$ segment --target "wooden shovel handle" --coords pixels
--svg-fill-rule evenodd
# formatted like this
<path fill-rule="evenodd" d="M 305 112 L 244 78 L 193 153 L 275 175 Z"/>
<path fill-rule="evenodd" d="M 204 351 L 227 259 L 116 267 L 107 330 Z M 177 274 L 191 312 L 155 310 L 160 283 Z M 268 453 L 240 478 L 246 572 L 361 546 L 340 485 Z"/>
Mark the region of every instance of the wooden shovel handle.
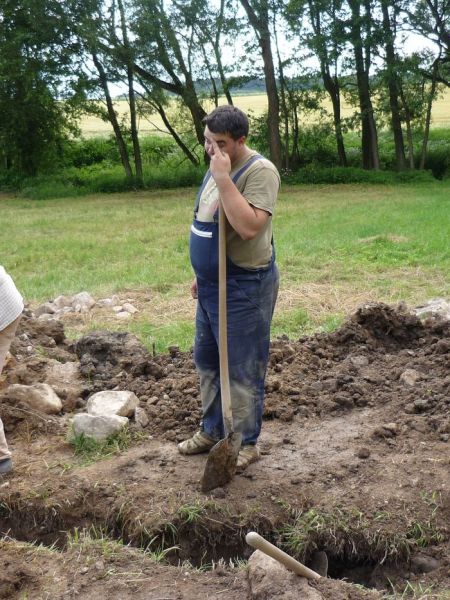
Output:
<path fill-rule="evenodd" d="M 256 532 L 249 532 L 246 536 L 246 542 L 254 548 L 259 550 L 278 561 L 290 570 L 301 576 L 311 580 L 316 579 L 320 579 L 320 575 L 314 571 L 308 568 L 266 540 Z"/>
<path fill-rule="evenodd" d="M 226 217 L 221 200 L 219 203 L 219 354 L 220 376 L 222 410 L 225 432 L 226 436 L 234 431 L 233 424 L 231 396 L 229 378 L 227 330 L 227 307 L 226 246 Z"/>

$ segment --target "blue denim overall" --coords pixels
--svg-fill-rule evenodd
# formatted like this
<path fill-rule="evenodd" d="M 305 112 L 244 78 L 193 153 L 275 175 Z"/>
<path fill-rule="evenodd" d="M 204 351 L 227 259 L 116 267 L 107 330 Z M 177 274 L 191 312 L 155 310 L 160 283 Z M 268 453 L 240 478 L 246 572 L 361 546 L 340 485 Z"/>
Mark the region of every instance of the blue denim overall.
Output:
<path fill-rule="evenodd" d="M 227 256 L 227 323 L 229 370 L 234 429 L 242 434 L 242 444 L 255 444 L 261 431 L 264 396 L 264 382 L 269 355 L 270 327 L 278 290 L 279 277 L 275 261 L 275 252 L 272 245 L 272 260 L 267 267 L 252 270 L 238 267 Z M 194 359 L 200 378 L 200 387 L 203 413 L 202 430 L 215 439 L 224 438 L 223 420 L 221 406 L 218 337 L 218 210 L 212 222 L 200 222 L 195 218 L 202 192 L 211 175 L 208 171 L 198 193 L 190 237 L 190 257 L 197 279 L 198 298 L 196 320 L 196 333 L 194 349 Z M 234 184 L 255 160 L 259 160 L 262 156 L 256 155 L 233 176 Z"/>

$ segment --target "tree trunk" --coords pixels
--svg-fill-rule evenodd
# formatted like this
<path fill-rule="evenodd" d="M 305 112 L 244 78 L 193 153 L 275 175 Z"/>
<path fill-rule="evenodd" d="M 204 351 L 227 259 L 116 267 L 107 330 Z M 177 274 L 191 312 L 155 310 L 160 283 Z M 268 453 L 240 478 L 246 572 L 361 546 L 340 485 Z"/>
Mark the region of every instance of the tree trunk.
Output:
<path fill-rule="evenodd" d="M 330 75 L 328 68 L 325 64 L 322 70 L 322 77 L 324 84 L 324 86 L 330 97 L 332 103 L 333 113 L 333 117 L 337 150 L 338 154 L 339 164 L 345 167 L 347 166 L 347 160 L 343 136 L 342 130 L 341 117 L 340 91 L 338 82 Z"/>
<path fill-rule="evenodd" d="M 289 127 L 289 110 L 286 98 L 286 82 L 285 80 L 283 66 L 279 49 L 278 36 L 277 38 L 275 23 L 274 24 L 274 31 L 276 48 L 277 54 L 278 66 L 280 77 L 280 92 L 281 108 L 284 124 L 284 167 L 287 172 L 290 166 L 289 163 L 289 134 L 290 136 Z"/>
<path fill-rule="evenodd" d="M 128 91 L 130 111 L 130 115 L 131 133 L 136 175 L 136 179 L 139 186 L 143 186 L 143 176 L 142 159 L 138 134 L 136 111 L 136 103 L 134 87 L 134 79 L 132 66 L 127 68 L 128 86 Z"/>
<path fill-rule="evenodd" d="M 240 0 L 247 13 L 250 22 L 257 35 L 263 61 L 266 88 L 268 99 L 268 126 L 269 136 L 270 158 L 277 168 L 281 168 L 282 163 L 281 154 L 281 140 L 279 128 L 279 103 L 275 72 L 270 40 L 269 22 L 267 0 L 262 0 L 259 15 L 257 15 L 253 7 L 248 0 Z"/>
<path fill-rule="evenodd" d="M 137 122 L 136 103 L 134 85 L 134 72 L 132 64 L 133 62 L 130 56 L 131 50 L 128 38 L 127 26 L 125 12 L 122 0 L 118 0 L 118 6 L 120 15 L 123 44 L 129 58 L 127 60 L 127 69 L 128 93 L 130 113 L 130 125 L 136 176 L 136 182 L 140 188 L 143 184 L 143 177 L 142 160 L 138 133 Z"/>
<path fill-rule="evenodd" d="M 320 65 L 321 74 L 325 89 L 329 95 L 332 103 L 335 135 L 339 164 L 342 166 L 347 166 L 347 161 L 342 131 L 341 118 L 340 89 L 337 76 L 332 77 L 330 71 L 330 64 L 328 39 L 323 35 L 322 18 L 322 12 L 317 4 L 313 0 L 309 0 L 308 3 L 311 23 L 315 36 L 314 42 L 312 45 L 317 55 Z M 335 6 L 333 2 L 333 16 L 335 21 Z M 334 40 L 330 43 L 335 44 Z"/>
<path fill-rule="evenodd" d="M 132 178 L 133 174 L 125 141 L 123 137 L 117 117 L 109 91 L 107 77 L 102 65 L 98 58 L 97 53 L 92 54 L 94 64 L 99 74 L 100 84 L 104 93 L 107 107 L 108 117 L 113 129 L 121 160 L 127 178 Z"/>
<path fill-rule="evenodd" d="M 433 65 L 433 74 L 430 92 L 428 100 L 424 131 L 424 135 L 422 145 L 420 161 L 420 168 L 422 171 L 425 167 L 427 148 L 429 137 L 431 118 L 432 106 L 436 90 L 437 81 L 436 81 L 439 65 L 438 59 L 437 58 Z"/>
<path fill-rule="evenodd" d="M 353 47 L 355 61 L 357 82 L 361 120 L 362 136 L 362 149 L 363 167 L 366 169 L 374 169 L 378 170 L 380 168 L 377 133 L 372 102 L 370 93 L 369 74 L 366 67 L 370 62 L 367 55 L 364 58 L 363 47 L 363 43 L 360 24 L 361 20 L 359 0 L 348 0 L 352 12 L 351 29 L 351 40 Z"/>
<path fill-rule="evenodd" d="M 405 170 L 406 165 L 405 152 L 400 114 L 398 85 L 396 69 L 397 60 L 395 55 L 394 42 L 394 37 L 390 22 L 388 6 L 388 0 L 381 0 L 381 4 L 383 17 L 383 25 L 385 42 L 387 74 L 390 106 L 391 114 L 391 123 L 394 139 L 397 171 Z"/>

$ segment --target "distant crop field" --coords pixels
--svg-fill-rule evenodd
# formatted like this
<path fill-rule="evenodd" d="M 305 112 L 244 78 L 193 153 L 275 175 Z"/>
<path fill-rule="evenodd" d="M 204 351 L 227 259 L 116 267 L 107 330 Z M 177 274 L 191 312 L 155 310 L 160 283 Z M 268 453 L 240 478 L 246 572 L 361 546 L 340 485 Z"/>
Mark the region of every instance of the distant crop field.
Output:
<path fill-rule="evenodd" d="M 247 112 L 252 112 L 256 116 L 262 114 L 267 108 L 267 98 L 265 94 L 259 95 L 251 95 L 235 96 L 233 100 L 236 106 Z M 437 127 L 450 126 L 450 90 L 446 90 L 441 98 L 434 103 L 432 115 L 432 126 Z M 82 135 L 86 137 L 101 136 L 112 133 L 112 128 L 109 122 L 105 122 L 94 116 L 86 115 L 81 121 L 80 126 Z M 141 135 L 147 135 L 166 130 L 161 118 L 156 114 L 146 118 L 140 118 L 139 123 L 139 130 Z M 129 111 L 127 102 L 122 100 L 116 102 L 115 106 L 120 118 L 127 116 Z M 343 102 L 342 109 L 342 116 L 346 117 L 352 114 L 355 109 Z M 331 115 L 331 102 L 325 102 L 325 105 Z"/>

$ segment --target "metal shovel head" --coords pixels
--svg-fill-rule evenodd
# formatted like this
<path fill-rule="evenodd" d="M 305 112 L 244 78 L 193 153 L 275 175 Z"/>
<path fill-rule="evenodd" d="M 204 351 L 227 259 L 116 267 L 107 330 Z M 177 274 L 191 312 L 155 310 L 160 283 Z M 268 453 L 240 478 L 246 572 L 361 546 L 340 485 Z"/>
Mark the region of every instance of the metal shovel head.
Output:
<path fill-rule="evenodd" d="M 236 471 L 237 460 L 242 441 L 242 433 L 231 432 L 227 437 L 220 440 L 210 450 L 201 483 L 201 488 L 203 492 L 208 492 L 229 482 L 233 477 Z"/>

